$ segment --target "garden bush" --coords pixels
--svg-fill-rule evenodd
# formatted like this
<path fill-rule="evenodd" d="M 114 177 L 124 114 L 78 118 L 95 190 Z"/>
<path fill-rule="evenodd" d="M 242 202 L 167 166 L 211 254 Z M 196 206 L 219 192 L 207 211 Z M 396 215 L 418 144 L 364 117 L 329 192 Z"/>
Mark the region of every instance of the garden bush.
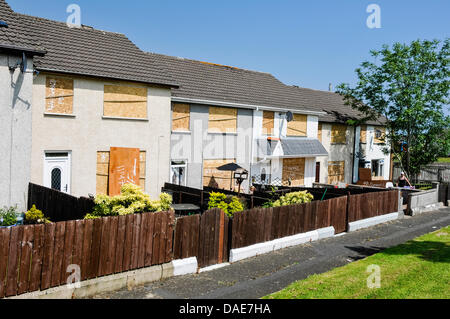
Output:
<path fill-rule="evenodd" d="M 226 195 L 222 193 L 216 192 L 211 192 L 208 204 L 208 209 L 219 208 L 223 210 L 229 217 L 232 217 L 234 213 L 245 210 L 245 204 L 236 196 Z"/>
<path fill-rule="evenodd" d="M 314 196 L 307 191 L 305 190 L 306 191 L 292 192 L 280 197 L 278 200 L 274 201 L 269 201 L 264 204 L 263 207 L 276 207 L 292 205 L 297 204 L 307 203 L 311 202 L 314 198 Z"/>
<path fill-rule="evenodd" d="M 172 203 L 172 196 L 166 193 L 162 193 L 159 198 L 159 200 L 151 200 L 150 196 L 142 191 L 140 187 L 133 184 L 124 184 L 121 189 L 121 194 L 113 197 L 101 194 L 96 196 L 94 201 L 95 205 L 94 204 L 93 212 L 86 215 L 84 219 L 92 219 L 109 216 L 119 216 L 147 212 L 152 212 L 165 211 L 169 210 Z"/>
<path fill-rule="evenodd" d="M 42 211 L 37 209 L 35 205 L 33 205 L 31 209 L 25 213 L 25 217 L 24 220 L 25 224 L 41 224 L 50 223 L 50 220 L 46 218 L 45 217 Z"/>
<path fill-rule="evenodd" d="M 17 206 L 13 206 L 8 208 L 9 207 L 0 208 L 0 226 L 6 227 L 11 226 L 16 224 L 19 214 L 17 211 Z"/>

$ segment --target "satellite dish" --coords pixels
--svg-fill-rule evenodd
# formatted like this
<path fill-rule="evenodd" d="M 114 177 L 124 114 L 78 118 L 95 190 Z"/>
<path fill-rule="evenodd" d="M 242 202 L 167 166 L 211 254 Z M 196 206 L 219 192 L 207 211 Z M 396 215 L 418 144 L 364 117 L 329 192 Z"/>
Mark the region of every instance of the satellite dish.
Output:
<path fill-rule="evenodd" d="M 290 111 L 289 110 L 286 114 L 286 118 L 287 122 L 291 122 L 293 120 L 293 116 L 294 117 L 292 112 Z"/>
<path fill-rule="evenodd" d="M 27 67 L 27 58 L 24 52 L 22 54 L 22 61 L 20 65 L 20 69 L 23 74 L 26 71 Z"/>

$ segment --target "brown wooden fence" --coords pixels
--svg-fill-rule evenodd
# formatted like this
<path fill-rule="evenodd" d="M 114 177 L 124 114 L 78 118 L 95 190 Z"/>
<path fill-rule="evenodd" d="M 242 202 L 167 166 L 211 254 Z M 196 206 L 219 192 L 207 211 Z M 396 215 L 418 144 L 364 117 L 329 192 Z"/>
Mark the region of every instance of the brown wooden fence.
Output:
<path fill-rule="evenodd" d="M 348 201 L 348 222 L 353 222 L 359 220 L 396 212 L 398 211 L 398 189 L 393 191 L 389 191 L 370 193 L 349 196 Z"/>
<path fill-rule="evenodd" d="M 66 284 L 67 277 L 71 274 L 66 272 L 67 266 L 74 264 L 79 265 L 81 270 L 81 279 L 84 280 L 168 262 L 172 260 L 172 242 L 174 227 L 174 212 L 160 212 L 111 217 L 92 220 L 81 220 L 37 225 L 21 226 L 0 229 L 0 298 L 49 288 Z"/>
<path fill-rule="evenodd" d="M 232 225 L 232 236 L 231 241 L 233 249 L 273 240 L 280 238 L 331 226 L 335 226 L 336 234 L 346 230 L 346 215 L 347 197 L 340 197 L 323 201 L 315 201 L 311 203 L 280 207 L 268 208 L 259 208 L 237 213 L 233 216 Z"/>
<path fill-rule="evenodd" d="M 174 241 L 174 259 L 178 259 L 192 257 L 197 257 L 199 267 L 203 267 L 228 261 L 229 254 L 228 237 L 229 218 L 224 212 L 219 209 L 214 209 L 208 211 L 201 215 L 182 217 L 177 219 L 175 236 Z"/>
<path fill-rule="evenodd" d="M 95 202 L 92 199 L 83 197 L 78 198 L 62 192 L 31 183 L 29 183 L 28 192 L 28 210 L 34 205 L 43 212 L 45 216 L 54 222 L 82 219 L 87 213 L 91 213 Z"/>
<path fill-rule="evenodd" d="M 18 226 L 10 228 L 0 228 L 0 298 L 49 288 L 65 284 L 68 276 L 67 267 L 72 264 L 80 265 L 81 279 L 85 280 L 112 274 L 169 262 L 174 259 L 197 257 L 199 268 L 228 261 L 230 250 L 330 226 L 335 228 L 336 233 L 345 232 L 348 222 L 398 211 L 398 190 L 345 196 L 304 204 L 273 208 L 257 208 L 235 214 L 231 220 L 219 209 L 210 210 L 201 215 L 182 217 L 176 220 L 173 212 L 146 213 L 87 220 L 79 220 L 41 225 Z"/>

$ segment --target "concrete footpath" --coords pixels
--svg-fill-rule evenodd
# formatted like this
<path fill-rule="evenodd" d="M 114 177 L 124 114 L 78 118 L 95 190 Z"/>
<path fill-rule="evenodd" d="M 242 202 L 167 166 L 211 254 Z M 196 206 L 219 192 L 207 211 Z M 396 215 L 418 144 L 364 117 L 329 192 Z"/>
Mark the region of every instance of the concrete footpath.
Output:
<path fill-rule="evenodd" d="M 354 232 L 285 249 L 240 261 L 221 268 L 202 273 L 171 278 L 137 287 L 131 290 L 123 289 L 119 291 L 96 295 L 92 298 L 117 299 L 146 299 L 150 298 L 165 299 L 194 299 L 198 298 L 207 299 L 239 299 L 243 298 L 252 299 L 259 298 L 282 289 L 294 281 L 304 279 L 313 274 L 322 273 L 376 253 L 389 247 L 395 246 L 422 235 L 450 225 L 450 208 L 447 207 L 436 211 L 425 213 L 412 217 L 407 216 L 403 219 L 390 222 Z"/>

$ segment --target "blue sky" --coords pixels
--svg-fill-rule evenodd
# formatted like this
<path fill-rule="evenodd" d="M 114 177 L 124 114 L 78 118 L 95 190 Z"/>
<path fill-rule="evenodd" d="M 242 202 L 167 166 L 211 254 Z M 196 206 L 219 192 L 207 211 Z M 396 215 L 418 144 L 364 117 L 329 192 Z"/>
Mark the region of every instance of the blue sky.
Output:
<path fill-rule="evenodd" d="M 68 14 L 65 10 L 69 4 L 76 3 L 81 7 L 82 23 L 103 30 L 125 33 L 142 50 L 195 59 L 271 73 L 285 83 L 326 91 L 330 82 L 335 86 L 341 82 L 355 83 L 354 69 L 364 60 L 369 58 L 369 51 L 394 42 L 409 42 L 416 39 L 443 39 L 450 36 L 450 0 L 417 1 L 413 0 L 380 0 L 376 1 L 350 0 L 267 1 L 263 0 L 191 1 L 161 1 L 141 0 L 119 1 L 97 0 L 7 0 L 14 10 L 23 13 L 66 22 Z M 369 29 L 366 25 L 366 19 L 371 14 L 366 12 L 367 5 L 377 3 L 381 9 L 381 29 Z"/>

